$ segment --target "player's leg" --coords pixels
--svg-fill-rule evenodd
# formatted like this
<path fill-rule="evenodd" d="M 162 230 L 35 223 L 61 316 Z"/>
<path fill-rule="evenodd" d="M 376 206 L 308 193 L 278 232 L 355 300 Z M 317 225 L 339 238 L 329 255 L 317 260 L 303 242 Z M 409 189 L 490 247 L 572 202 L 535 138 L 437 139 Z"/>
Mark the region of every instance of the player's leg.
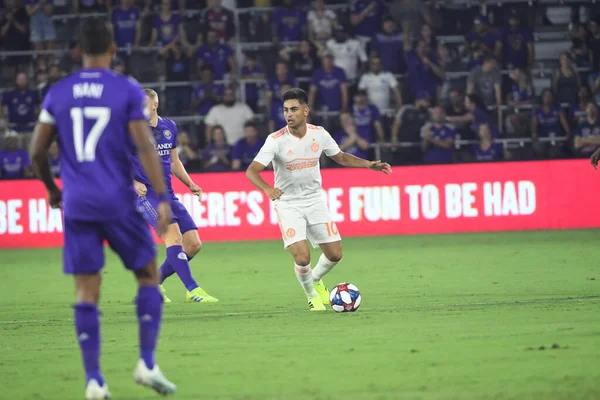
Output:
<path fill-rule="evenodd" d="M 310 223 L 307 228 L 307 235 L 314 247 L 319 246 L 323 252 L 320 257 L 313 271 L 313 276 L 315 289 L 321 298 L 324 304 L 329 304 L 329 292 L 322 279 L 327 273 L 329 273 L 342 258 L 342 248 L 340 235 L 336 225 L 333 221 L 325 203 L 319 203 L 307 210 L 307 217 Z"/>
<path fill-rule="evenodd" d="M 285 249 L 289 251 L 294 261 L 294 270 L 298 281 L 303 289 L 308 300 L 309 308 L 315 311 L 321 311 L 326 309 L 314 287 L 314 281 L 310 264 L 310 249 L 308 245 L 306 234 L 306 221 L 303 217 L 301 212 L 295 207 L 279 205 L 276 209 L 279 225 L 282 235 Z"/>
<path fill-rule="evenodd" d="M 176 389 L 175 385 L 166 379 L 155 362 L 155 351 L 161 323 L 163 300 L 158 287 L 159 275 L 156 265 L 156 250 L 146 222 L 142 216 L 137 213 L 133 213 L 127 217 L 105 226 L 106 237 L 111 247 L 121 258 L 126 268 L 133 271 L 138 283 L 138 291 L 136 299 L 136 311 L 139 327 L 139 335 L 140 357 L 134 373 L 134 379 L 138 384 L 149 387 L 161 394 L 174 393 Z"/>
<path fill-rule="evenodd" d="M 198 229 L 193 219 L 183 205 L 178 201 L 174 201 L 172 204 L 172 211 L 174 216 L 177 220 L 180 231 L 182 234 L 182 238 L 183 252 L 187 255 L 188 263 L 200 251 L 202 244 L 198 233 Z M 186 295 L 186 301 L 191 302 L 191 301 L 209 303 L 213 303 L 218 302 L 218 299 L 210 295 L 202 288 L 198 286 L 198 287 L 190 291 Z"/>
<path fill-rule="evenodd" d="M 83 364 L 86 375 L 86 400 L 96 400 L 111 398 L 100 367 L 100 349 L 101 345 L 100 328 L 100 321 L 98 307 L 101 279 L 100 271 L 104 264 L 102 223 L 75 221 L 65 217 L 64 226 L 64 251 L 63 258 L 65 274 L 74 274 L 75 288 L 77 301 L 74 307 L 74 314 L 75 328 L 82 356 Z"/>

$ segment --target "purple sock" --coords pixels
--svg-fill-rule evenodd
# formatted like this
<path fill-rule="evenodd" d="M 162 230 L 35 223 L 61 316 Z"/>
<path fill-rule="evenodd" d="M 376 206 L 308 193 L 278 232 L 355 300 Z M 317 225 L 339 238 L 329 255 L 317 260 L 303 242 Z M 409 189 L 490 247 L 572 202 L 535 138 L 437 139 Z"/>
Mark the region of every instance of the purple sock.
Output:
<path fill-rule="evenodd" d="M 175 273 L 175 271 L 171 265 L 169 264 L 168 260 L 165 260 L 163 264 L 161 265 L 160 270 L 160 284 L 161 284 L 169 277 Z"/>
<path fill-rule="evenodd" d="M 100 369 L 99 359 L 100 357 L 100 328 L 99 313 L 96 305 L 88 303 L 79 303 L 74 306 L 75 312 L 75 324 L 76 332 L 82 355 L 83 362 L 88 382 L 94 378 L 100 386 L 104 386 L 104 379 Z"/>
<path fill-rule="evenodd" d="M 175 245 L 167 248 L 166 252 L 167 254 L 167 258 L 166 262 L 173 268 L 188 291 L 192 291 L 199 286 L 193 278 L 191 272 L 189 264 L 187 255 L 183 251 L 182 246 Z"/>
<path fill-rule="evenodd" d="M 154 356 L 160 325 L 162 314 L 162 309 L 163 303 L 161 294 L 156 286 L 141 286 L 138 291 L 138 295 L 136 301 L 137 305 L 136 309 L 139 323 L 139 341 L 141 357 L 149 369 L 153 368 L 155 363 Z"/>

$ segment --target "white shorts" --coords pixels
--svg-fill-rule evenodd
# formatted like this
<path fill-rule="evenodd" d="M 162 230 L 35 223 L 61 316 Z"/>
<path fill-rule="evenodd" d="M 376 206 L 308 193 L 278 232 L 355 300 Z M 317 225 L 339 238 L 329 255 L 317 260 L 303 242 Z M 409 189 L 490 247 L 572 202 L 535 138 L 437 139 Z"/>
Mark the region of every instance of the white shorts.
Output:
<path fill-rule="evenodd" d="M 275 205 L 275 210 L 277 213 L 279 226 L 281 230 L 285 249 L 292 244 L 305 240 L 309 240 L 315 249 L 321 244 L 342 241 L 336 225 L 332 219 L 327 206 L 324 201 L 320 201 L 308 206 L 300 204 L 293 204 L 283 203 L 278 201 Z"/>

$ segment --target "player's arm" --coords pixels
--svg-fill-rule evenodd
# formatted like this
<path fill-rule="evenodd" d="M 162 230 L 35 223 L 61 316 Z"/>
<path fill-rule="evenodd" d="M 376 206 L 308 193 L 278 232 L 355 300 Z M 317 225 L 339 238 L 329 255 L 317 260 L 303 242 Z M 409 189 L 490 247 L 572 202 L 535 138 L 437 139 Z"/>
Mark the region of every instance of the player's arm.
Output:
<path fill-rule="evenodd" d="M 259 174 L 273 161 L 277 152 L 277 147 L 270 136 L 268 137 L 265 143 L 253 161 L 246 170 L 246 177 L 253 185 L 266 194 L 272 200 L 278 200 L 284 193 L 278 188 L 274 188 L 265 181 Z"/>
<path fill-rule="evenodd" d="M 170 153 L 171 170 L 174 175 L 185 185 L 189 188 L 194 195 L 201 196 L 201 188 L 195 184 L 187 172 L 184 166 L 179 157 L 177 148 L 173 148 Z"/>
<path fill-rule="evenodd" d="M 378 171 L 382 171 L 386 174 L 391 174 L 391 167 L 389 164 L 379 161 L 369 161 L 341 151 L 337 144 L 329 134 L 325 132 L 327 136 L 325 140 L 323 152 L 337 163 L 345 167 L 356 168 L 367 168 Z"/>
<path fill-rule="evenodd" d="M 58 208 L 61 204 L 61 193 L 53 177 L 48 157 L 48 150 L 53 140 L 56 133 L 56 129 L 53 123 L 39 121 L 36 125 L 30 146 L 30 156 L 34 173 L 43 183 L 48 191 L 50 204 L 52 208 Z"/>
<path fill-rule="evenodd" d="M 341 151 L 330 158 L 340 165 L 351 168 L 366 168 L 371 169 L 377 171 L 381 171 L 387 174 L 391 174 L 391 166 L 387 163 L 379 161 L 369 161 L 352 155 Z"/>
<path fill-rule="evenodd" d="M 149 128 L 147 121 L 143 120 L 131 120 L 128 125 L 129 131 L 137 149 L 138 157 L 152 187 L 157 195 L 166 195 L 166 187 L 163 175 L 163 171 L 154 145 L 154 141 Z"/>

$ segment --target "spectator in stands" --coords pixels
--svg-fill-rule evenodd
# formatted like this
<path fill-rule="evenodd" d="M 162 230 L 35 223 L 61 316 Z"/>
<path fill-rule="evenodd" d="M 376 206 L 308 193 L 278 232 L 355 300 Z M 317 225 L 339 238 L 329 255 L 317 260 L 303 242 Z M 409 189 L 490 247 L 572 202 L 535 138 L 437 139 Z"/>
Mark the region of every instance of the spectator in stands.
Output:
<path fill-rule="evenodd" d="M 385 113 L 385 111 L 392 108 L 391 95 L 393 93 L 395 106 L 398 110 L 402 104 L 402 99 L 398 82 L 393 74 L 386 71 L 382 71 L 382 59 L 378 56 L 372 56 L 370 60 L 370 71 L 361 76 L 357 89 L 366 91 L 369 103 L 375 105 L 381 113 Z"/>
<path fill-rule="evenodd" d="M 453 127 L 445 122 L 446 118 L 444 110 L 440 107 L 435 107 L 432 111 L 432 122 L 427 124 L 423 127 L 422 134 L 421 148 L 424 156 L 423 161 L 427 164 L 441 164 L 452 163 L 454 160 L 454 142 L 456 137 L 456 133 Z"/>
<path fill-rule="evenodd" d="M 327 52 L 322 58 L 322 68 L 316 70 L 313 75 L 309 92 L 309 105 L 310 109 L 317 111 L 316 105 L 317 97 L 319 93 L 319 103 L 321 109 L 325 108 L 329 111 L 345 112 L 348 108 L 349 98 L 348 84 L 344 70 L 334 65 L 333 55 Z"/>
<path fill-rule="evenodd" d="M 372 50 L 378 54 L 381 59 L 384 71 L 387 71 L 393 74 L 398 74 L 406 72 L 406 64 L 404 52 L 403 39 L 402 34 L 398 33 L 396 23 L 392 17 L 389 16 L 384 19 L 383 23 L 382 30 L 375 35 L 371 45 Z"/>
<path fill-rule="evenodd" d="M 354 96 L 352 108 L 351 106 L 350 113 L 356 125 L 359 135 L 370 143 L 377 141 L 382 142 L 385 138 L 380 113 L 376 106 L 368 103 L 366 91 L 358 91 Z"/>
<path fill-rule="evenodd" d="M 429 109 L 431 106 L 431 101 L 428 93 L 420 93 L 417 97 L 415 103 L 402 106 L 396 116 L 392 127 L 391 140 L 393 146 L 397 146 L 401 142 L 419 142 L 421 139 L 420 133 L 422 128 L 430 119 L 430 114 Z"/>
<path fill-rule="evenodd" d="M 423 24 L 421 28 L 420 34 L 419 38 L 425 41 L 427 45 L 430 49 L 433 54 L 439 58 L 439 54 L 438 49 L 439 43 L 430 24 Z"/>
<path fill-rule="evenodd" d="M 294 42 L 306 37 L 307 21 L 305 13 L 296 6 L 296 0 L 283 0 L 284 5 L 276 10 L 273 16 L 273 36 L 275 41 L 288 42 Z"/>
<path fill-rule="evenodd" d="M 383 0 L 352 0 L 350 3 L 350 21 L 355 35 L 360 39 L 363 44 L 371 40 L 382 23 L 382 19 L 388 12 L 388 8 L 386 2 Z"/>
<path fill-rule="evenodd" d="M 204 169 L 209 172 L 216 172 L 229 171 L 231 167 L 231 148 L 226 139 L 226 134 L 224 129 L 221 125 L 216 125 L 211 127 L 210 137 L 213 137 L 213 144 L 206 146 L 203 152 Z"/>
<path fill-rule="evenodd" d="M 481 124 L 479 127 L 479 139 L 478 143 L 472 145 L 471 150 L 472 156 L 475 161 L 480 162 L 501 161 L 499 160 L 508 159 L 509 155 L 500 143 L 494 143 L 492 139 L 492 135 L 490 127 L 488 124 Z"/>
<path fill-rule="evenodd" d="M 531 104 L 533 92 L 532 86 L 527 71 L 523 69 L 517 68 L 510 71 L 510 87 L 506 97 L 510 112 L 506 116 L 506 120 L 505 127 L 506 133 L 522 136 L 527 131 L 531 125 L 529 121 L 528 115 L 521 107 Z"/>
<path fill-rule="evenodd" d="M 518 68 L 529 69 L 532 67 L 534 59 L 534 40 L 532 32 L 529 28 L 522 26 L 518 12 L 513 8 L 509 15 L 509 27 L 503 30 L 498 42 L 496 57 L 503 61 L 503 65 L 507 68 Z"/>
<path fill-rule="evenodd" d="M 173 47 L 173 43 L 180 41 L 184 47 L 188 47 L 189 45 L 187 41 L 186 33 L 179 14 L 172 11 L 172 4 L 171 0 L 161 0 L 160 13 L 153 18 L 152 25 L 152 32 L 149 47 L 158 46 L 162 48 L 160 49 Z"/>
<path fill-rule="evenodd" d="M 141 28 L 140 12 L 139 8 L 134 5 L 134 0 L 121 0 L 120 6 L 112 9 L 111 14 L 111 20 L 114 30 L 115 41 L 118 48 L 131 48 L 140 44 Z M 122 57 L 127 55 L 127 51 L 119 53 Z"/>
<path fill-rule="evenodd" d="M 586 85 L 582 85 L 578 91 L 578 102 L 569 105 L 569 115 L 573 124 L 577 125 L 584 122 L 586 118 L 587 110 L 587 106 L 592 102 L 591 89 Z"/>
<path fill-rule="evenodd" d="M 280 94 L 272 99 L 270 113 L 269 112 L 270 118 L 269 117 L 268 127 L 270 132 L 275 132 L 283 127 L 287 125 L 283 112 L 283 104 L 282 100 L 283 93 L 292 88 L 292 86 L 288 84 L 283 84 L 285 85 L 281 85 Z"/>
<path fill-rule="evenodd" d="M 22 139 L 17 132 L 10 130 L 5 134 L 5 149 L 0 152 L 0 176 L 4 179 L 19 179 L 33 176 L 32 175 L 31 166 L 28 153 L 22 146 Z"/>
<path fill-rule="evenodd" d="M 569 53 L 564 53 L 560 55 L 559 60 L 560 66 L 555 72 L 553 78 L 553 90 L 556 95 L 557 100 L 559 104 L 565 103 L 569 104 L 573 104 L 577 103 L 577 99 L 580 82 L 580 77 L 573 65 L 572 58 Z"/>
<path fill-rule="evenodd" d="M 223 44 L 227 43 L 231 44 L 235 38 L 236 30 L 234 13 L 225 7 L 224 8 L 221 0 L 207 0 L 207 9 L 204 10 L 200 25 L 204 30 L 204 34 L 208 31 L 215 31 L 219 43 Z M 201 33 L 198 36 L 198 42 L 199 44 L 202 38 Z"/>
<path fill-rule="evenodd" d="M 586 68 L 586 69 L 591 67 L 590 53 L 586 43 L 582 39 L 578 38 L 574 38 L 572 41 L 571 53 L 574 63 L 577 68 Z"/>
<path fill-rule="evenodd" d="M 19 5 L 18 0 L 5 0 L 5 7 L 4 14 L 0 21 L 0 40 L 3 50 L 10 51 L 21 51 L 30 49 L 29 17 L 25 8 Z M 30 61 L 30 56 L 17 56 L 13 57 L 9 57 L 2 63 L 9 68 L 9 76 L 15 76 L 17 69 L 23 69 Z"/>
<path fill-rule="evenodd" d="M 126 66 L 124 61 L 123 60 L 119 58 L 115 58 L 112 63 L 112 70 L 122 75 L 126 75 Z"/>
<path fill-rule="evenodd" d="M 575 137 L 574 146 L 577 156 L 589 157 L 600 145 L 600 120 L 598 117 L 598 110 L 596 105 L 592 103 L 588 104 L 586 119 L 583 123 L 578 125 L 575 131 Z"/>
<path fill-rule="evenodd" d="M 248 53 L 245 56 L 244 66 L 241 69 L 241 76 L 243 80 L 251 79 L 258 80 L 265 80 L 265 74 L 263 68 L 257 62 L 256 55 Z M 246 105 L 247 103 L 254 112 L 258 112 L 258 104 L 260 96 L 259 91 L 259 83 L 245 83 L 244 85 Z"/>
<path fill-rule="evenodd" d="M 591 54 L 590 57 L 592 61 L 592 69 L 596 71 L 600 69 L 600 14 L 593 19 L 589 21 L 589 27 L 590 35 L 589 46 Z"/>
<path fill-rule="evenodd" d="M 20 134 L 25 136 L 25 146 L 27 146 L 37 117 L 37 107 L 40 103 L 39 98 L 39 93 L 35 90 L 29 88 L 29 81 L 26 73 L 21 72 L 17 74 L 15 88 L 11 90 L 5 91 L 2 95 L 0 111 L 0 121 L 4 118 L 5 112 L 4 107 L 8 112 L 8 127 Z"/>
<path fill-rule="evenodd" d="M 591 71 L 588 75 L 588 86 L 589 86 L 593 96 L 593 100 L 596 104 L 600 104 L 600 73 L 597 71 Z"/>
<path fill-rule="evenodd" d="M 310 40 L 322 42 L 326 42 L 331 37 L 334 30 L 337 26 L 337 17 L 334 11 L 326 8 L 324 0 L 314 0 L 314 8 L 308 12 L 307 20 L 308 22 L 308 31 Z"/>
<path fill-rule="evenodd" d="M 63 57 L 60 63 L 60 68 L 68 74 L 71 74 L 81 69 L 82 67 L 82 59 L 81 54 L 76 41 L 71 41 L 69 45 L 69 49 L 67 53 Z"/>
<path fill-rule="evenodd" d="M 44 84 L 38 85 L 39 97 L 40 103 L 44 99 L 50 87 L 60 80 L 62 77 L 62 72 L 57 65 L 51 65 L 48 71 L 46 79 Z M 39 75 L 38 78 L 42 78 Z M 38 84 L 40 82 L 38 79 Z"/>
<path fill-rule="evenodd" d="M 435 102 L 438 96 L 438 88 L 440 83 L 444 78 L 444 71 L 440 66 L 437 56 L 433 54 L 430 48 L 424 40 L 418 40 L 413 51 L 405 35 L 404 49 L 406 54 L 411 91 L 414 96 L 420 93 L 427 93 L 430 98 Z"/>
<path fill-rule="evenodd" d="M 38 93 L 38 97 L 41 101 L 45 96 L 48 90 L 49 86 L 49 79 L 47 70 L 45 65 L 39 65 L 36 70 L 35 82 L 36 86 L 36 90 Z"/>
<path fill-rule="evenodd" d="M 233 147 L 231 154 L 232 164 L 232 170 L 237 171 L 243 170 L 244 172 L 252 162 L 260 150 L 264 143 L 264 139 L 260 138 L 258 127 L 254 122 L 247 122 L 244 127 L 244 137 L 237 142 Z"/>
<path fill-rule="evenodd" d="M 538 156 L 548 156 L 551 151 L 553 157 L 560 155 L 560 149 L 555 147 L 551 148 L 548 142 L 540 142 L 539 138 L 545 138 L 560 137 L 565 135 L 570 138 L 571 136 L 571 130 L 567 118 L 566 113 L 559 105 L 555 103 L 554 95 L 551 90 L 547 89 L 542 92 L 542 103 L 533 113 L 531 126 L 531 130 L 533 142 L 533 149 Z"/>
<path fill-rule="evenodd" d="M 73 0 L 72 5 L 72 11 L 74 14 L 85 13 L 106 13 L 108 10 L 108 5 L 111 0 Z"/>
<path fill-rule="evenodd" d="M 225 132 L 227 141 L 231 146 L 244 136 L 244 124 L 249 121 L 254 120 L 254 114 L 248 105 L 236 101 L 235 87 L 229 87 L 224 90 L 223 103 L 212 107 L 206 117 L 205 122 L 206 142 L 211 143 L 212 139 L 211 134 L 213 126 L 217 125 L 221 125 Z"/>
<path fill-rule="evenodd" d="M 496 34 L 491 31 L 487 17 L 479 14 L 474 20 L 474 29 L 471 33 L 467 35 L 466 40 L 469 61 L 468 62 L 468 67 L 470 70 L 482 64 L 486 58 L 495 56 L 493 54 L 499 54 L 501 45 Z"/>
<path fill-rule="evenodd" d="M 301 40 L 297 47 L 287 47 L 282 49 L 279 54 L 281 58 L 289 64 L 293 75 L 299 78 L 310 78 L 314 72 L 319 68 L 319 60 L 316 47 L 309 40 Z M 308 91 L 308 85 L 301 82 L 299 86 Z"/>
<path fill-rule="evenodd" d="M 366 53 L 364 44 L 358 40 L 350 38 L 347 27 L 340 27 L 335 30 L 334 38 L 329 39 L 326 43 L 326 49 L 333 54 L 334 60 L 334 64 L 345 71 L 346 77 L 352 84 L 356 83 L 360 73 L 364 71 L 364 66 L 368 59 Z"/>
<path fill-rule="evenodd" d="M 465 106 L 465 99 L 462 93 L 457 88 L 453 88 L 448 92 L 449 102 L 445 110 L 449 120 L 452 120 L 457 133 L 462 139 L 469 140 L 475 139 L 475 132 L 471 132 L 470 123 L 466 119 L 470 113 Z"/>
<path fill-rule="evenodd" d="M 144 18 L 151 15 L 151 14 L 155 14 L 160 13 L 163 0 L 144 0 L 144 6 L 142 16 Z M 185 6 L 186 0 L 171 0 L 171 9 L 177 11 L 181 14 L 183 13 L 186 7 Z M 121 1 L 119 0 L 112 0 L 115 1 Z"/>
<path fill-rule="evenodd" d="M 207 64 L 213 66 L 216 80 L 223 80 L 228 72 L 230 72 L 232 82 L 237 80 L 237 68 L 233 50 L 228 44 L 220 44 L 216 32 L 212 31 L 208 31 L 206 35 L 206 44 L 197 48 L 196 52 L 197 62 L 199 66 Z"/>
<path fill-rule="evenodd" d="M 204 65 L 200 71 L 201 80 L 197 86 L 193 89 L 191 107 L 197 115 L 204 116 L 215 106 L 221 102 L 224 94 L 225 89 L 222 84 L 214 82 L 214 71 L 211 65 Z"/>
<path fill-rule="evenodd" d="M 405 34 L 408 38 L 409 42 L 419 36 L 423 22 L 432 25 L 431 17 L 426 4 L 421 0 L 397 0 L 390 8 L 390 13 L 394 18 L 403 28 Z"/>
<path fill-rule="evenodd" d="M 51 168 L 51 171 L 54 177 L 60 177 L 60 167 L 59 148 L 58 143 L 55 139 L 51 144 L 48 150 L 49 159 L 49 163 Z"/>
<path fill-rule="evenodd" d="M 370 146 L 371 144 L 366 138 L 359 134 L 359 132 L 351 114 L 347 113 L 342 113 L 340 116 L 340 122 L 342 129 L 341 131 L 334 135 L 334 138 L 339 145 L 341 150 L 345 152 L 364 159 L 368 159 Z"/>
<path fill-rule="evenodd" d="M 502 103 L 502 87 L 501 89 L 502 79 L 501 74 L 496 61 L 492 56 L 486 56 L 482 65 L 476 67 L 469 73 L 467 84 L 467 94 L 477 94 L 483 101 L 486 106 L 491 106 L 500 107 Z"/>
<path fill-rule="evenodd" d="M 30 29 L 31 33 L 30 38 L 32 44 L 35 50 L 49 50 L 53 49 L 54 42 L 56 39 L 56 34 L 52 18 L 53 5 L 51 0 L 26 0 L 25 3 L 27 12 L 30 18 Z"/>
<path fill-rule="evenodd" d="M 187 132 L 181 131 L 177 136 L 177 150 L 179 158 L 185 166 L 187 164 L 191 161 L 194 161 L 198 159 L 198 154 L 194 150 L 191 145 L 190 138 Z"/>
<path fill-rule="evenodd" d="M 265 99 L 266 105 L 266 109 L 269 110 L 271 109 L 272 101 L 274 96 L 278 96 L 281 90 L 281 86 L 285 84 L 295 87 L 298 85 L 296 77 L 289 72 L 289 68 L 287 64 L 284 60 L 277 60 L 275 67 L 275 76 L 271 77 L 267 80 L 267 89 Z"/>
<path fill-rule="evenodd" d="M 186 54 L 180 43 L 175 43 L 169 49 L 166 55 L 166 80 L 169 82 L 186 82 L 190 80 L 190 64 L 189 59 Z M 170 116 L 177 116 L 181 115 L 190 109 L 190 101 L 191 91 L 188 84 L 183 86 L 167 86 L 166 91 L 167 108 Z"/>
<path fill-rule="evenodd" d="M 499 135 L 498 129 L 491 115 L 479 95 L 475 94 L 468 94 L 465 99 L 465 106 L 468 112 L 467 114 L 460 116 L 447 117 L 447 121 L 451 123 L 457 123 L 466 122 L 470 123 L 470 127 L 472 134 L 477 135 L 479 131 L 479 126 L 482 124 L 486 124 L 490 126 L 491 133 L 494 138 Z"/>

